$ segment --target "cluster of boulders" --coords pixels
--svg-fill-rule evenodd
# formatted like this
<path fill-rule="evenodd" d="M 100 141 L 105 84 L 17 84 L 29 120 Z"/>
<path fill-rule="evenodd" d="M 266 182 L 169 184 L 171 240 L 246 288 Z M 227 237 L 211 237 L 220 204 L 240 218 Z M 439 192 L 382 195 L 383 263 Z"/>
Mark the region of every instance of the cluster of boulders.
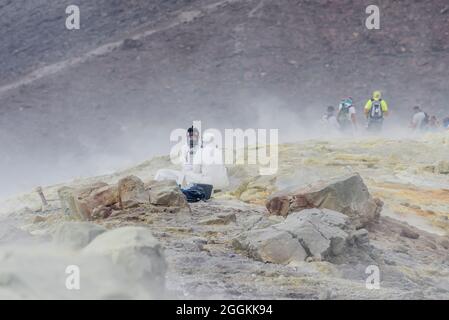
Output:
<path fill-rule="evenodd" d="M 288 264 L 314 260 L 338 261 L 337 257 L 347 253 L 352 255 L 356 249 L 365 250 L 370 249 L 367 227 L 378 220 L 382 206 L 382 201 L 372 198 L 362 179 L 358 174 L 351 174 L 326 182 L 320 182 L 306 188 L 284 190 L 269 198 L 267 202 L 267 208 L 270 214 L 286 217 L 284 221 L 264 227 L 256 227 L 245 232 L 234 239 L 233 244 L 236 249 L 246 251 L 249 256 L 259 261 L 283 264 Z"/>
<path fill-rule="evenodd" d="M 320 181 L 315 184 L 302 188 L 290 188 L 279 192 L 271 196 L 267 201 L 266 206 L 270 214 L 285 216 L 301 210 L 313 208 L 328 209 L 343 213 L 349 217 L 354 225 L 359 228 L 367 226 L 378 219 L 384 203 L 379 199 L 373 198 L 363 180 L 357 172 L 327 181 Z"/>
<path fill-rule="evenodd" d="M 149 205 L 159 207 L 169 207 L 184 208 L 188 207 L 187 200 L 179 187 L 175 181 L 152 181 L 146 184 L 136 176 L 129 176 L 119 180 L 117 184 L 110 185 L 100 182 L 81 188 L 63 187 L 58 190 L 59 200 L 64 211 L 82 220 L 89 220 L 109 217 L 115 212 L 133 208 L 145 205 Z"/>
<path fill-rule="evenodd" d="M 233 240 L 234 248 L 246 251 L 251 257 L 259 261 L 282 264 L 286 264 L 295 263 L 312 260 L 320 260 L 332 261 L 334 257 L 341 255 L 350 247 L 356 245 L 365 245 L 369 243 L 368 235 L 368 231 L 364 229 L 356 230 L 346 215 L 338 212 L 326 209 L 308 209 L 291 214 L 282 222 L 265 228 L 249 230 Z"/>

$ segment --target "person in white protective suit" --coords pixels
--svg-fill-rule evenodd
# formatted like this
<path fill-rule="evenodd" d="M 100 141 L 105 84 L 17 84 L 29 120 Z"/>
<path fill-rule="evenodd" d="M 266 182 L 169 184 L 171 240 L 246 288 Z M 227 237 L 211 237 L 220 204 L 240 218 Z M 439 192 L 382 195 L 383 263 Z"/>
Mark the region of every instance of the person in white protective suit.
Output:
<path fill-rule="evenodd" d="M 229 182 L 226 168 L 223 159 L 223 151 L 217 144 L 217 135 L 215 135 L 211 132 L 206 132 L 203 137 L 203 142 L 202 146 L 199 150 L 198 155 L 200 159 L 200 178 L 195 170 L 196 166 L 192 169 L 196 175 L 191 177 L 190 183 L 200 183 L 213 185 L 215 190 L 221 190 L 229 186 Z M 188 181 L 190 177 L 186 174 Z"/>
<path fill-rule="evenodd" d="M 181 149 L 178 154 L 176 154 L 171 160 L 182 164 L 182 171 L 169 169 L 162 169 L 158 170 L 155 176 L 155 181 L 173 180 L 177 182 L 181 187 L 185 187 L 187 184 L 185 180 L 185 171 L 193 171 L 193 166 L 195 155 L 199 148 L 199 144 L 200 136 L 198 130 L 192 126 L 186 132 L 186 137 L 185 144 L 182 145 Z M 197 167 L 195 171 L 199 172 Z"/>
<path fill-rule="evenodd" d="M 206 132 L 203 137 L 202 144 L 197 141 L 192 144 L 192 136 L 189 130 L 187 134 L 188 137 L 187 144 L 182 147 L 180 154 L 180 158 L 182 165 L 182 171 L 166 169 L 159 170 L 156 175 L 155 180 L 159 181 L 164 180 L 175 180 L 182 188 L 194 183 L 203 184 L 208 184 L 213 186 L 214 190 L 220 190 L 229 186 L 229 182 L 225 165 L 224 167 L 222 150 L 218 146 L 215 140 L 216 136 L 210 132 Z M 193 140 L 198 136 L 194 135 Z"/>

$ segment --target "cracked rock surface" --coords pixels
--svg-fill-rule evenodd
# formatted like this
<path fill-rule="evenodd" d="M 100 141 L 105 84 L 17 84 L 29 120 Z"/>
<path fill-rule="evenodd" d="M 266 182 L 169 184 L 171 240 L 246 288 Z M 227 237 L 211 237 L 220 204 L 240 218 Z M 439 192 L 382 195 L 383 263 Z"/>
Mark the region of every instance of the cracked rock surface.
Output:
<path fill-rule="evenodd" d="M 341 213 L 326 209 L 308 209 L 289 215 L 283 222 L 265 228 L 253 229 L 242 234 L 234 240 L 234 248 L 247 251 L 249 256 L 259 261 L 284 264 L 303 261 L 309 258 L 316 260 L 326 260 L 331 261 L 333 257 L 341 255 L 347 247 L 357 245 L 355 242 L 350 242 L 350 235 L 356 230 L 349 222 L 349 218 Z"/>

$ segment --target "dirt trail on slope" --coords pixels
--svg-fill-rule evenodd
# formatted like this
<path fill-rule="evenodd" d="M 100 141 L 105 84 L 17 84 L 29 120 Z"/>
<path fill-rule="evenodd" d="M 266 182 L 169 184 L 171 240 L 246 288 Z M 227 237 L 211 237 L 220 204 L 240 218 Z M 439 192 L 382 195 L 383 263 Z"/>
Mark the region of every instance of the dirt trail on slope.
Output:
<path fill-rule="evenodd" d="M 17 89 L 22 86 L 30 84 L 37 80 L 53 75 L 86 62 L 93 58 L 105 55 L 119 48 L 123 45 L 125 39 L 139 40 L 147 37 L 159 32 L 165 31 L 178 26 L 182 24 L 191 22 L 195 19 L 205 16 L 214 12 L 222 7 L 243 0 L 223 0 L 212 4 L 203 6 L 199 10 L 183 11 L 178 12 L 177 16 L 171 22 L 165 23 L 161 26 L 156 28 L 146 29 L 144 25 L 140 29 L 144 30 L 122 38 L 118 40 L 102 45 L 99 47 L 89 51 L 80 56 L 62 61 L 49 65 L 45 66 L 34 71 L 23 77 L 19 80 L 0 87 L 0 96 L 11 90 Z"/>

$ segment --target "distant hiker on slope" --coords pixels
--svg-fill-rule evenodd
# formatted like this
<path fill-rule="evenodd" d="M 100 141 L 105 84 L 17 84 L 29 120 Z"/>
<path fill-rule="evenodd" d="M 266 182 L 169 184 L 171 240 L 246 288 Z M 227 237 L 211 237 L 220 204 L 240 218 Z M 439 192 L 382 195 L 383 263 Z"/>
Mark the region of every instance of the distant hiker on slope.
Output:
<path fill-rule="evenodd" d="M 427 113 L 424 112 L 419 106 L 415 106 L 413 109 L 413 115 L 410 126 L 413 131 L 415 132 L 424 131 L 428 129 L 430 119 Z"/>
<path fill-rule="evenodd" d="M 437 116 L 434 115 L 430 117 L 429 124 L 429 130 L 436 132 L 441 130 L 441 124 Z"/>
<path fill-rule="evenodd" d="M 368 124 L 368 131 L 375 132 L 379 132 L 382 130 L 384 118 L 388 115 L 388 105 L 386 101 L 382 99 L 382 95 L 380 91 L 375 91 L 371 99 L 367 101 L 364 110 L 367 118 Z"/>
<path fill-rule="evenodd" d="M 357 127 L 356 116 L 356 112 L 355 108 L 353 104 L 353 99 L 349 97 L 349 98 L 344 99 L 340 102 L 339 107 L 337 118 L 338 123 L 342 132 L 349 133 L 355 133 Z"/>
<path fill-rule="evenodd" d="M 333 134 L 337 133 L 340 129 L 340 126 L 337 120 L 337 118 L 335 114 L 335 109 L 332 105 L 327 108 L 326 114 L 322 116 L 321 122 L 324 129 L 327 134 Z"/>

